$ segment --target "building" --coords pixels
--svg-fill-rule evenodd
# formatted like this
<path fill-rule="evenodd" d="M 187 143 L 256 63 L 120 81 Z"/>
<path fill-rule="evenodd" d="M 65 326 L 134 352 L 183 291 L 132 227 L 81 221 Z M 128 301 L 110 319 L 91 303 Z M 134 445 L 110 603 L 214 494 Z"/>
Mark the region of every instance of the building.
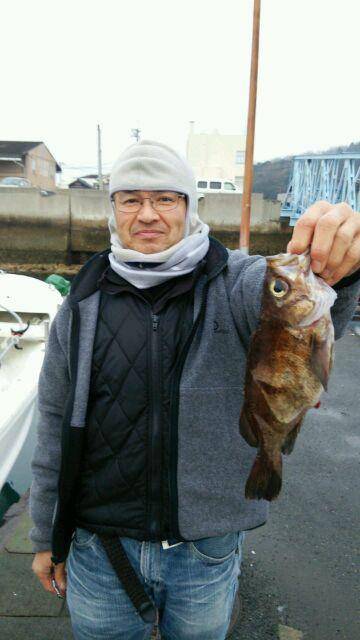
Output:
<path fill-rule="evenodd" d="M 216 129 L 211 133 L 194 133 L 194 122 L 190 122 L 190 128 L 187 143 L 187 159 L 192 167 L 197 178 L 211 179 L 215 178 L 222 179 L 231 180 L 242 190 L 243 185 L 245 154 L 246 137 L 244 135 L 220 134 Z"/>
<path fill-rule="evenodd" d="M 97 174 L 91 174 L 87 175 L 78 177 L 67 185 L 70 189 L 74 188 L 93 189 L 99 189 L 99 180 Z M 110 178 L 110 174 L 106 174 L 108 175 L 103 175 L 103 188 L 104 190 L 108 188 Z"/>
<path fill-rule="evenodd" d="M 29 180 L 32 186 L 51 190 L 56 189 L 56 174 L 61 172 L 61 168 L 43 142 L 39 141 L 32 142 L 20 141 L 0 141 L 0 180 L 9 176 L 14 176 L 23 177 Z"/>
<path fill-rule="evenodd" d="M 98 176 L 94 174 L 88 174 L 90 175 L 82 176 L 78 177 L 67 185 L 70 189 L 74 188 L 91 189 L 98 189 Z"/>

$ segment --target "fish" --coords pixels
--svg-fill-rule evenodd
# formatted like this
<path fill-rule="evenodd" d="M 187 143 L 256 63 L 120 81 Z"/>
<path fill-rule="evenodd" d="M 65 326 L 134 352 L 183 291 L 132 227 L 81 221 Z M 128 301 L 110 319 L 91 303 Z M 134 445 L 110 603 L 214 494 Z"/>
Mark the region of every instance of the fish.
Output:
<path fill-rule="evenodd" d="M 245 486 L 245 497 L 249 499 L 263 499 L 271 501 L 279 495 L 282 485 L 282 454 L 288 455 L 292 452 L 306 412 L 319 404 L 319 399 L 323 391 L 327 389 L 329 377 L 333 362 L 334 330 L 329 309 L 336 300 L 336 293 L 324 280 L 313 273 L 310 266 L 310 253 L 299 254 L 284 253 L 267 257 L 259 323 L 251 338 L 246 365 L 243 405 L 240 416 L 240 433 L 249 445 L 258 449 L 254 462 Z"/>

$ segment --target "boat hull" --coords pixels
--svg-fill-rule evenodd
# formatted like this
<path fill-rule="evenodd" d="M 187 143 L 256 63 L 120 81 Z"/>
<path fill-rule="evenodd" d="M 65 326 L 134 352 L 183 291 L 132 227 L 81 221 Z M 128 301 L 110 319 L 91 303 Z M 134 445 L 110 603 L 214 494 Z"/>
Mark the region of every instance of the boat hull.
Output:
<path fill-rule="evenodd" d="M 38 420 L 37 398 L 38 390 L 38 381 L 45 353 L 45 347 L 51 324 L 64 299 L 54 287 L 35 278 L 0 272 L 0 493 L 5 484 L 19 494 L 25 493 L 31 483 L 31 462 L 36 442 L 36 428 Z"/>

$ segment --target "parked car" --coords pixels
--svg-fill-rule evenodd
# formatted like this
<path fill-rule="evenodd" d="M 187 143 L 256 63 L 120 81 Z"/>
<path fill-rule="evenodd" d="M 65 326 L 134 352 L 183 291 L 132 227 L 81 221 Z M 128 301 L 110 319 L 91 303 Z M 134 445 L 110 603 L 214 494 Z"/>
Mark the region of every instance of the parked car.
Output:
<path fill-rule="evenodd" d="M 241 189 L 230 180 L 216 179 L 217 178 L 209 179 L 205 179 L 199 178 L 197 181 L 197 190 L 203 193 L 223 193 L 236 192 L 241 193 Z"/>
<path fill-rule="evenodd" d="M 15 187 L 28 188 L 32 186 L 29 180 L 25 178 L 21 177 L 12 177 L 8 176 L 0 180 L 0 187 Z"/>

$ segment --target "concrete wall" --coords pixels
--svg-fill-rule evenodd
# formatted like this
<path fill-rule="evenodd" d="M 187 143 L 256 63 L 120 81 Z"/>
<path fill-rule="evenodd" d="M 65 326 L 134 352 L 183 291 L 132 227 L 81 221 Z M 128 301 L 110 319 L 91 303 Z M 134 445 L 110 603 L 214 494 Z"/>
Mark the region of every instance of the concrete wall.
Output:
<path fill-rule="evenodd" d="M 108 217 L 111 212 L 111 207 L 107 193 L 100 191 L 81 189 L 70 189 L 64 192 L 69 194 L 69 204 L 71 215 L 71 248 L 73 252 L 96 252 L 109 245 Z"/>
<path fill-rule="evenodd" d="M 106 192 L 79 189 L 57 190 L 55 194 L 50 196 L 42 196 L 38 189 L 0 188 L 0 261 L 25 263 L 58 262 L 69 263 L 87 254 L 99 251 L 109 246 L 108 217 L 111 211 L 110 203 Z M 199 204 L 199 213 L 202 219 L 215 229 L 221 229 L 236 233 L 239 227 L 241 212 L 241 194 L 207 194 Z M 254 194 L 252 201 L 252 215 L 251 226 L 254 231 L 267 232 L 278 231 L 279 225 L 280 203 L 264 200 L 261 194 Z"/>
<path fill-rule="evenodd" d="M 0 188 L 0 260 L 5 261 L 17 261 L 28 262 L 30 257 L 33 262 L 64 261 L 69 250 L 70 236 L 70 214 L 68 193 L 59 191 L 53 196 L 43 197 L 38 189 L 18 188 Z"/>
<path fill-rule="evenodd" d="M 242 198 L 242 194 L 205 194 L 204 199 L 199 202 L 199 214 L 201 218 L 211 226 L 220 227 L 226 227 L 239 226 L 241 217 Z M 276 230 L 279 225 L 280 210 L 281 206 L 278 202 L 264 200 L 262 194 L 253 194 L 251 206 L 251 228 L 264 231 Z"/>

